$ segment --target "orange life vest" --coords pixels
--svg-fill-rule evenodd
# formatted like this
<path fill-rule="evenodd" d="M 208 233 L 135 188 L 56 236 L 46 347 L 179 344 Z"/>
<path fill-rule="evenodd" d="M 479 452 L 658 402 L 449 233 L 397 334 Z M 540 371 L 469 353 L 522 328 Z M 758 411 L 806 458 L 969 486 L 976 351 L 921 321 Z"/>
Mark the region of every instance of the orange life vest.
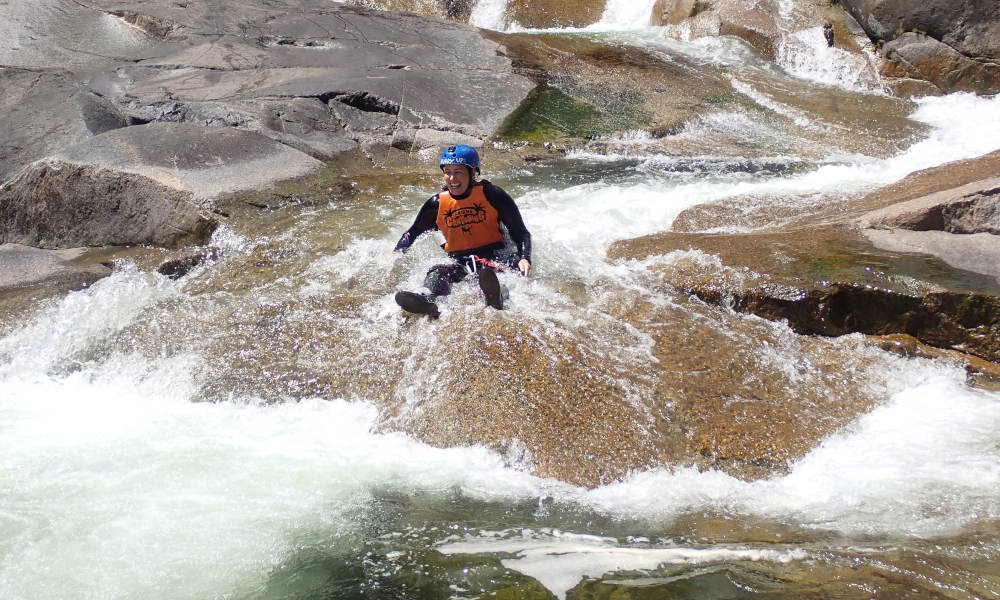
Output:
<path fill-rule="evenodd" d="M 436 224 L 445 237 L 445 252 L 461 252 L 505 241 L 501 232 L 498 212 L 486 198 L 481 184 L 472 184 L 471 192 L 463 199 L 455 199 L 446 190 L 438 193 L 439 203 Z"/>

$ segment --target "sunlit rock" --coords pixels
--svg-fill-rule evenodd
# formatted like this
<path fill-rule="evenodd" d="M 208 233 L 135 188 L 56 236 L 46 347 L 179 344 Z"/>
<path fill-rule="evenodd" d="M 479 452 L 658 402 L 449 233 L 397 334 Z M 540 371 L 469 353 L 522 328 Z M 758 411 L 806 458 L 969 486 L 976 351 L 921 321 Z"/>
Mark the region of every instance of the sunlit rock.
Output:
<path fill-rule="evenodd" d="M 25 164 L 111 129 L 152 122 L 179 122 L 256 132 L 323 161 L 360 153 L 376 164 L 420 159 L 419 151 L 442 144 L 444 139 L 481 145 L 535 85 L 511 71 L 511 62 L 474 28 L 454 21 L 401 13 L 376 12 L 321 0 L 302 2 L 236 3 L 224 0 L 193 4 L 151 2 L 132 12 L 111 3 L 80 4 L 63 0 L 48 0 L 12 9 L 0 51 L 11 93 L 4 95 L 1 123 L 15 134 L 0 141 L 0 180 L 9 177 Z M 456 56 L 474 68 L 456 68 Z M 26 102 L 34 103 L 31 112 L 18 107 Z"/>
<path fill-rule="evenodd" d="M 599 20 L 605 7 L 605 0 L 511 0 L 508 4 L 506 10 L 507 19 L 524 27 L 539 29 L 549 28 L 582 27 L 593 24 Z"/>
<path fill-rule="evenodd" d="M 17 244 L 0 243 L 0 331 L 0 335 L 4 334 L 27 313 L 38 306 L 40 299 L 84 288 L 111 273 L 111 268 L 87 256 L 87 248 L 77 248 L 58 250 L 45 250 Z"/>
<path fill-rule="evenodd" d="M 112 130 L 31 165 L 0 187 L 0 233 L 3 241 L 53 248 L 88 246 L 146 244 L 169 246 L 204 241 L 222 218 L 214 210 L 214 201 L 224 194 L 266 186 L 280 180 L 301 176 L 318 169 L 323 165 L 309 156 L 254 133 L 230 129 L 208 128 L 185 124 L 157 123 Z"/>
<path fill-rule="evenodd" d="M 1000 56 L 1000 7 L 993 1 L 955 2 L 943 0 L 916 3 L 897 0 L 843 0 L 842 4 L 862 26 L 872 40 L 885 44 L 883 72 L 899 91 L 909 93 L 948 93 L 956 91 L 972 91 L 980 93 L 992 93 L 1000 89 L 1000 68 L 996 65 Z M 921 86 L 918 81 L 927 82 Z"/>
<path fill-rule="evenodd" d="M 721 260 L 722 273 L 686 269 L 682 263 L 662 271 L 668 283 L 708 301 L 775 320 L 783 320 L 800 333 L 834 336 L 852 333 L 879 335 L 906 333 L 930 345 L 958 350 L 991 361 L 1000 362 L 1000 284 L 993 278 L 950 268 L 938 259 L 926 255 L 880 252 L 857 234 L 841 227 L 777 233 L 719 234 L 665 233 L 617 243 L 608 252 L 612 258 L 637 258 L 695 248 Z"/>
<path fill-rule="evenodd" d="M 1000 87 L 1000 70 L 995 61 L 965 56 L 950 46 L 923 34 L 907 32 L 886 43 L 883 49 L 885 60 L 881 70 L 883 75 L 890 79 L 891 86 L 899 92 L 922 96 L 921 91 L 930 91 L 934 93 L 947 93 L 963 91 L 986 94 L 995 93 Z"/>

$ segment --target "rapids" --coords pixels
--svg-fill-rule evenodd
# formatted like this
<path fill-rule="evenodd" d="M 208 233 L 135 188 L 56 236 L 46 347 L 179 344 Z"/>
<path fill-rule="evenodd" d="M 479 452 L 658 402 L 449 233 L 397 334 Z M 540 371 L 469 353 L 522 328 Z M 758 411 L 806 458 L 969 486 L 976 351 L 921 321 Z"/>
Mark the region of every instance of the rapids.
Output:
<path fill-rule="evenodd" d="M 912 171 L 1000 149 L 1000 100 L 958 95 L 917 101 L 908 117 L 926 132 L 892 156 L 870 156 L 834 147 L 821 157 L 770 152 L 776 137 L 789 148 L 788 133 L 733 110 L 708 115 L 679 134 L 695 142 L 723 132 L 738 134 L 745 153 L 667 155 L 643 132 L 620 134 L 600 153 L 578 151 L 558 161 L 485 173 L 516 197 L 535 241 L 535 278 L 509 279 L 511 311 L 484 314 L 472 286 L 444 299 L 440 323 L 404 318 L 391 298 L 398 288 L 414 289 L 441 254 L 429 235 L 395 263 L 385 257 L 435 183 L 433 176 L 393 187 L 357 179 L 358 195 L 286 208 L 253 228 L 219 230 L 212 241 L 219 258 L 175 282 L 132 263 L 84 290 L 44 303 L 23 322 L 4 324 L 0 348 L 0 588 L 5 599 L 384 598 L 566 597 L 578 584 L 596 596 L 618 588 L 638 598 L 644 585 L 671 585 L 696 598 L 763 597 L 1000 597 L 1000 393 L 971 387 L 957 365 L 885 354 L 855 336 L 831 340 L 804 339 L 782 325 L 710 308 L 650 283 L 655 267 L 680 263 L 711 271 L 725 269 L 715 258 L 692 250 L 625 264 L 608 262 L 605 252 L 613 241 L 666 230 L 684 209 L 729 197 L 758 198 L 757 213 L 809 214 L 832 200 L 893 182 Z M 506 365 L 512 383 L 538 369 L 558 370 L 567 362 L 627 401 L 635 421 L 608 424 L 641 438 L 652 433 L 657 398 L 709 392 L 709 379 L 729 377 L 813 402 L 858 403 L 872 409 L 830 434 L 778 476 L 757 480 L 691 467 L 648 469 L 590 488 L 531 473 L 537 462 L 529 445 L 515 438 L 502 454 L 477 445 L 435 447 L 404 433 L 435 414 L 457 348 L 504 349 L 483 338 L 496 334 L 540 350 L 537 363 Z M 604 19 L 590 31 L 563 32 L 695 56 L 707 65 L 728 64 L 734 90 L 749 101 L 812 128 L 830 126 L 760 85 L 756 60 L 730 39 L 680 45 L 610 5 Z M 824 59 L 810 62 L 798 54 L 779 77 L 836 84 L 863 99 L 879 95 Z M 677 335 L 678 362 L 697 354 L 708 363 L 673 380 L 659 380 L 661 329 Z M 472 17 L 482 27 L 498 22 L 497 7 L 481 1 Z M 568 447 L 591 444 L 557 430 L 548 434 Z M 747 221 L 724 229 L 735 231 L 757 226 Z"/>

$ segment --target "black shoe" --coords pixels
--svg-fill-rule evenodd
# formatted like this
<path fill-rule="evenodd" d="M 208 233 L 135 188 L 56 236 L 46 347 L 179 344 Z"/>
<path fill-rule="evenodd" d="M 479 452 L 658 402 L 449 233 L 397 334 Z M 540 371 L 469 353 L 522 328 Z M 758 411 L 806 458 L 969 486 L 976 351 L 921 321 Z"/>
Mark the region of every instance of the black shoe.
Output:
<path fill-rule="evenodd" d="M 503 295 L 500 283 L 494 270 L 490 268 L 484 268 L 479 271 L 479 285 L 484 294 L 487 305 L 498 310 L 503 310 Z"/>
<path fill-rule="evenodd" d="M 424 295 L 406 291 L 402 291 L 395 294 L 395 300 L 398 305 L 405 310 L 412 313 L 429 315 L 432 318 L 436 318 L 440 315 L 437 304 Z"/>

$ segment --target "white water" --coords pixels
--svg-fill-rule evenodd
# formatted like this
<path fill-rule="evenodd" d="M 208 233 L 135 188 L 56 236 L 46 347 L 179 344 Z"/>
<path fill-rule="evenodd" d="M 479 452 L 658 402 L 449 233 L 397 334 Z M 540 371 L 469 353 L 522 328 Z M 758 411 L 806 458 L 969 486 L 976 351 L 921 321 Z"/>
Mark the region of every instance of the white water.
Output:
<path fill-rule="evenodd" d="M 728 561 L 755 561 L 788 562 L 807 558 L 807 554 L 799 550 L 781 551 L 741 548 L 621 548 L 616 539 L 551 530 L 539 531 L 524 530 L 516 532 L 487 531 L 478 536 L 446 541 L 438 547 L 446 555 L 496 553 L 513 554 L 516 558 L 506 558 L 501 561 L 504 566 L 534 578 L 559 598 L 565 598 L 565 594 L 585 577 L 596 578 L 610 572 L 651 570 L 662 564 L 698 564 Z"/>
<path fill-rule="evenodd" d="M 0 582 L 11 598 L 206 598 L 247 591 L 262 585 L 262 578 L 310 539 L 331 535 L 349 545 L 361 536 L 354 519 L 376 489 L 408 494 L 443 493 L 457 489 L 470 498 L 503 502 L 552 497 L 557 504 L 573 503 L 612 515 L 665 523 L 688 511 L 710 510 L 767 517 L 850 534 L 932 537 L 956 532 L 963 525 L 1000 516 L 1000 394 L 967 389 L 961 370 L 901 359 L 888 361 L 896 390 L 889 401 L 800 460 L 785 477 L 748 484 L 719 473 L 689 470 L 645 472 L 620 483 L 588 491 L 505 468 L 501 457 L 481 449 L 434 449 L 397 434 L 372 434 L 375 410 L 364 404 L 319 399 L 272 406 L 191 403 L 196 356 L 179 356 L 152 362 L 127 353 L 62 377 L 20 368 L 0 379 L 0 488 L 3 492 L 0 514 Z M 801 553 L 779 556 L 739 547 L 703 550 L 646 544 L 646 550 L 621 549 L 611 542 L 542 533 L 543 543 L 529 533 L 501 545 L 474 537 L 443 552 L 515 552 L 507 567 L 537 577 L 556 593 L 586 574 L 597 576 L 612 566 L 636 568 L 717 560 L 719 556 L 771 560 L 801 559 Z M 17 345 L 43 322 L 62 320 L 75 302 L 68 301 L 4 342 Z M 91 291 L 70 296 L 78 303 L 105 293 L 100 283 Z M 93 312 L 80 326 L 93 330 L 105 316 Z M 53 347 L 66 357 L 73 353 L 72 342 Z"/>
<path fill-rule="evenodd" d="M 625 31 L 649 27 L 654 0 L 608 0 L 601 18 L 597 22 L 582 31 Z M 529 31 L 517 23 L 505 23 L 504 14 L 508 4 L 507 0 L 477 0 L 470 16 L 470 23 L 481 28 L 503 31 Z M 572 29 L 562 29 L 558 31 L 575 31 Z"/>
<path fill-rule="evenodd" d="M 495 30 L 503 30 L 503 19 L 507 4 L 507 0 L 477 0 L 471 12 L 469 23 L 478 27 Z"/>

